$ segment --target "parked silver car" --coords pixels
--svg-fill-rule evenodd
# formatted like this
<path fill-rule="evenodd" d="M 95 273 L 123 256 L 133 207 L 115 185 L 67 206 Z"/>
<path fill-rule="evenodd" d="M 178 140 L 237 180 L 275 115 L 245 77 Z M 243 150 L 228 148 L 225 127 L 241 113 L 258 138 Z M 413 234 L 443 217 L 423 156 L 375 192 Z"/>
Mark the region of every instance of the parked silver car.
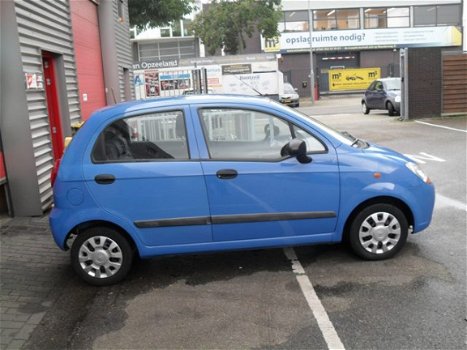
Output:
<path fill-rule="evenodd" d="M 361 102 L 363 114 L 369 114 L 370 110 L 374 109 L 387 110 L 389 115 L 393 116 L 400 113 L 401 89 L 401 78 L 384 78 L 373 81 L 365 92 Z"/>
<path fill-rule="evenodd" d="M 279 102 L 283 104 L 285 104 L 292 107 L 299 107 L 299 96 L 296 89 L 289 83 L 285 82 L 283 86 L 283 94 L 280 94 L 279 98 Z"/>

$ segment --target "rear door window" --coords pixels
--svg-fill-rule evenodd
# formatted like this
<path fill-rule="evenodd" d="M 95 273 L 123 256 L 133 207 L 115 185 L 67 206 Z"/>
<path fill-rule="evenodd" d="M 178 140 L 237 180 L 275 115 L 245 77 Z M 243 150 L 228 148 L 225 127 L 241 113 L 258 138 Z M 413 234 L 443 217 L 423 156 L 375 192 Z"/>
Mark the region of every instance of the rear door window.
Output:
<path fill-rule="evenodd" d="M 189 159 L 189 152 L 186 135 L 185 117 L 182 111 L 171 111 L 167 112 L 152 113 L 120 119 L 107 126 L 98 138 L 93 150 L 92 157 L 94 162 L 118 162 L 141 161 L 174 160 L 185 160 Z"/>

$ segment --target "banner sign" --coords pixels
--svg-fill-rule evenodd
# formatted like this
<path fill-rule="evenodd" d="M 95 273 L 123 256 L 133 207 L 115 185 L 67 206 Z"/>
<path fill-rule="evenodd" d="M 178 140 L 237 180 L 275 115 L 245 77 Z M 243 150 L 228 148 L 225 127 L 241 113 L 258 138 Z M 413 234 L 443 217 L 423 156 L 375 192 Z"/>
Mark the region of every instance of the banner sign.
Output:
<path fill-rule="evenodd" d="M 381 77 L 381 68 L 378 67 L 374 68 L 345 69 L 329 69 L 328 73 L 329 83 L 329 90 L 332 91 L 363 90 L 367 89 L 371 82 Z"/>
<path fill-rule="evenodd" d="M 222 65 L 222 73 L 223 75 L 236 74 L 248 74 L 252 73 L 251 64 L 234 64 L 230 65 Z"/>
<path fill-rule="evenodd" d="M 40 73 L 25 73 L 25 77 L 26 87 L 27 90 L 34 89 L 42 89 L 44 88 L 43 75 Z"/>
<path fill-rule="evenodd" d="M 461 46 L 462 36 L 458 28 L 453 26 L 447 26 L 444 27 L 391 28 L 383 29 L 354 30 L 336 31 L 318 31 L 312 32 L 312 49 L 318 51 L 354 48 L 367 49 L 386 48 L 409 47 L 429 47 L 452 46 Z M 282 33 L 279 39 L 266 39 L 262 38 L 261 44 L 263 52 L 279 52 L 310 51 L 310 37 L 309 32 L 290 32 L 288 33 Z"/>
<path fill-rule="evenodd" d="M 170 59 L 170 60 L 148 61 L 143 61 L 137 62 L 133 64 L 133 69 L 136 70 L 154 69 L 167 68 L 171 68 L 178 67 L 179 65 L 179 60 L 177 59 Z"/>

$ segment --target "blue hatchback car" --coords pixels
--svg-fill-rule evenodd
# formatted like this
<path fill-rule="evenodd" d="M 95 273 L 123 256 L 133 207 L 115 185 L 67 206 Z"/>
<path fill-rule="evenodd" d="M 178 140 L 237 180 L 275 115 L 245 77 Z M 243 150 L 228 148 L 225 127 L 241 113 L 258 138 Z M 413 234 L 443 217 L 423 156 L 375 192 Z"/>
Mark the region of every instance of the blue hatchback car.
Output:
<path fill-rule="evenodd" d="M 95 112 L 74 137 L 63 156 L 54 180 L 54 207 L 49 217 L 54 239 L 60 248 L 71 251 L 71 262 L 77 273 L 87 282 L 97 285 L 106 285 L 122 280 L 128 273 L 135 255 L 145 258 L 171 254 L 194 253 L 340 242 L 346 238 L 355 253 L 364 259 L 377 260 L 392 257 L 403 247 L 409 232 L 419 232 L 430 224 L 434 203 L 434 188 L 429 179 L 417 165 L 401 154 L 336 131 L 296 111 L 271 100 L 251 97 L 205 95 L 155 99 L 121 104 Z"/>

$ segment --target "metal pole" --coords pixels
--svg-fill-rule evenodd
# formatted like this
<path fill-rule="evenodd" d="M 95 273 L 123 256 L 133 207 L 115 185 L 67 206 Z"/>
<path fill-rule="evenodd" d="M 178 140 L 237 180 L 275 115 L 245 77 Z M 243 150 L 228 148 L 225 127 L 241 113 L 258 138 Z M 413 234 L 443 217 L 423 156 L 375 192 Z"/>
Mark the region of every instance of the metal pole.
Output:
<path fill-rule="evenodd" d="M 312 35 L 313 32 L 312 27 L 312 12 L 311 7 L 310 0 L 308 0 L 308 12 L 309 18 L 308 16 L 309 24 L 309 36 L 310 54 L 309 52 L 310 58 L 310 79 L 311 99 L 311 103 L 313 106 L 315 99 L 314 92 L 315 94 L 314 87 L 315 83 L 314 70 L 313 54 Z"/>

